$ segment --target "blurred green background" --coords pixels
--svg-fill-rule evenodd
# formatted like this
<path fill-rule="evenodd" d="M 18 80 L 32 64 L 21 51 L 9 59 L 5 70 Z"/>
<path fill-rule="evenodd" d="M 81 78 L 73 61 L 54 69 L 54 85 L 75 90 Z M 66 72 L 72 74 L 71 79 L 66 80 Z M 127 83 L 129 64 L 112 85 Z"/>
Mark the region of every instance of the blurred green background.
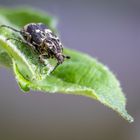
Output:
<path fill-rule="evenodd" d="M 0 0 L 0 6 L 12 7 L 25 6 L 29 6 L 46 11 L 55 16 L 59 19 L 58 29 L 63 43 L 66 46 L 89 54 L 94 57 L 98 58 L 103 63 L 110 67 L 120 80 L 124 91 L 128 100 L 127 109 L 130 114 L 135 118 L 135 122 L 131 124 L 128 123 L 111 110 L 96 101 L 83 97 L 79 96 L 55 94 L 45 94 L 38 92 L 31 92 L 27 94 L 23 94 L 19 89 L 11 71 L 5 69 L 0 67 L 0 140 L 39 140 L 37 139 L 46 140 L 122 140 L 140 140 L 140 109 L 138 109 L 140 105 L 139 99 L 140 83 L 139 73 L 140 67 L 140 20 L 140 1 L 136 0 L 107 1 L 99 0 L 98 1 L 92 0 L 73 0 L 69 1 L 63 0 L 41 0 L 37 1 L 33 0 L 27 1 L 29 0 Z"/>

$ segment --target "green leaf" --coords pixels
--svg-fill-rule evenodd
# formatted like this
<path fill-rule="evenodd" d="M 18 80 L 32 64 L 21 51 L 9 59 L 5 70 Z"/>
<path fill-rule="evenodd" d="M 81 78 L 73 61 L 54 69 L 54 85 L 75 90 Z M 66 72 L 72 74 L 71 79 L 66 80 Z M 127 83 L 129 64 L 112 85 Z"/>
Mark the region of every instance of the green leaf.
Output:
<path fill-rule="evenodd" d="M 51 74 L 49 74 L 56 61 L 52 60 L 46 60 L 46 66 L 42 64 L 38 61 L 38 55 L 32 51 L 29 47 L 15 41 L 9 40 L 11 41 L 6 41 L 6 38 L 10 37 L 19 38 L 19 35 L 6 28 L 0 28 L 0 63 L 13 69 L 15 76 L 20 87 L 24 91 L 29 91 L 30 89 L 35 90 L 52 93 L 61 93 L 68 94 L 81 95 L 89 97 L 97 100 L 116 111 L 124 118 L 130 122 L 134 119 L 128 114 L 125 108 L 126 106 L 126 100 L 124 94 L 123 94 L 119 83 L 115 76 L 111 73 L 109 69 L 95 59 L 86 54 L 65 48 L 64 53 L 72 57 L 71 59 L 66 61 L 60 66 Z M 24 8 L 25 9 L 0 9 L 0 24 L 8 25 L 14 27 L 18 29 L 22 28 L 25 24 L 33 22 L 42 22 L 48 25 L 52 30 L 56 31 L 54 24 L 55 20 L 47 14 L 39 11 L 38 12 L 32 9 L 28 9 Z M 49 66 L 52 65 L 52 67 Z"/>

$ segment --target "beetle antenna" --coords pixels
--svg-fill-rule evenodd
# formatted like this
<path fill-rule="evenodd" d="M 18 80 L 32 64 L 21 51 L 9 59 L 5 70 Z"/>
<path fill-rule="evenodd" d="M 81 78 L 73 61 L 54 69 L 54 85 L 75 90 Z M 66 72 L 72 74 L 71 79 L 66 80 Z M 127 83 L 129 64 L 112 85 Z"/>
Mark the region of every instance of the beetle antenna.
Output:
<path fill-rule="evenodd" d="M 70 59 L 72 57 L 69 56 L 65 56 L 65 58 Z"/>
<path fill-rule="evenodd" d="M 72 57 L 63 55 L 64 58 L 69 59 Z"/>

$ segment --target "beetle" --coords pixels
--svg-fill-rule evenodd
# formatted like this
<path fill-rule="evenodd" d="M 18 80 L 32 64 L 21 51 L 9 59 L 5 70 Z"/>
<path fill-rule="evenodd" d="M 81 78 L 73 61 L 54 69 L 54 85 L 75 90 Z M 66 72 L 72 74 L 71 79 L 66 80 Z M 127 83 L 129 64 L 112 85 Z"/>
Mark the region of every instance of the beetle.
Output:
<path fill-rule="evenodd" d="M 67 56 L 63 54 L 63 46 L 58 36 L 53 33 L 45 24 L 41 23 L 31 23 L 27 24 L 20 30 L 15 29 L 15 28 L 5 25 L 1 25 L 0 27 L 3 27 L 8 28 L 16 32 L 21 33 L 19 34 L 23 37 L 19 39 L 11 38 L 7 38 L 7 40 L 11 40 L 10 39 L 18 41 L 27 45 L 31 47 L 34 51 L 38 53 L 39 57 L 39 60 L 44 63 L 45 63 L 44 60 L 45 58 L 49 59 L 50 58 L 55 58 L 57 60 L 57 64 L 56 65 L 53 69 L 52 72 L 61 64 L 63 63 L 65 59 L 70 59 L 70 56 Z"/>

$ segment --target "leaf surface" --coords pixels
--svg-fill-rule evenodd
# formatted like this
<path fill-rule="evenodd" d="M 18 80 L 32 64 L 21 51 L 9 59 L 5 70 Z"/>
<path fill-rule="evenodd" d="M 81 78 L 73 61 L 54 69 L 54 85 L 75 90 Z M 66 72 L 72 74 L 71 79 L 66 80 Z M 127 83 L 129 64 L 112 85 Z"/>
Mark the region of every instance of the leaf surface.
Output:
<path fill-rule="evenodd" d="M 38 61 L 38 55 L 35 53 L 27 46 L 18 42 L 10 40 L 11 41 L 6 41 L 6 38 L 13 37 L 18 39 L 19 35 L 10 30 L 5 28 L 0 28 L 0 63 L 13 69 L 15 76 L 20 87 L 24 91 L 34 90 L 52 93 L 59 93 L 68 94 L 81 95 L 89 97 L 97 100 L 116 111 L 124 118 L 130 122 L 134 119 L 128 114 L 125 108 L 126 106 L 126 99 L 121 89 L 120 85 L 118 81 L 112 72 L 105 66 L 99 62 L 95 59 L 88 55 L 77 51 L 65 48 L 64 53 L 72 57 L 71 59 L 66 61 L 60 66 L 51 74 L 49 76 L 49 71 L 51 71 L 51 67 L 45 66 Z M 45 13 L 38 11 L 30 10 L 25 8 L 23 9 L 0 9 L 0 24 L 8 25 L 14 27 L 18 29 L 22 28 L 25 24 L 33 22 L 41 22 L 47 24 L 52 30 L 56 31 L 55 25 L 55 21 L 52 17 Z M 52 60 L 46 60 L 46 64 L 50 64 Z"/>

